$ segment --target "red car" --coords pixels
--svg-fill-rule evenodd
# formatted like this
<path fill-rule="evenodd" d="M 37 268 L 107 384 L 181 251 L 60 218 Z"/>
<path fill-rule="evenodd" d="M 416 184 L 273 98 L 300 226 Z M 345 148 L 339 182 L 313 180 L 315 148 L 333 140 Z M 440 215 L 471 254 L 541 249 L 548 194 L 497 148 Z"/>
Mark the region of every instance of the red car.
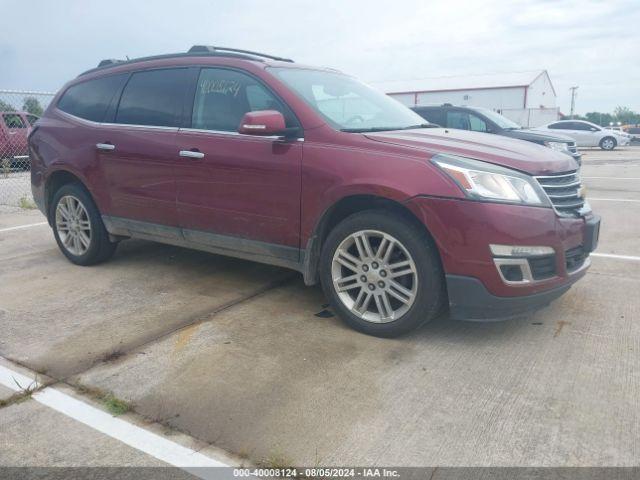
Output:
<path fill-rule="evenodd" d="M 28 154 L 27 137 L 38 117 L 26 112 L 0 112 L 0 161 L 4 161 L 11 165 L 20 164 L 24 166 L 28 166 Z"/>
<path fill-rule="evenodd" d="M 308 286 L 320 281 L 334 311 L 353 328 L 376 336 L 396 336 L 423 324 L 448 308 L 451 318 L 483 321 L 510 318 L 550 303 L 584 275 L 598 237 L 599 221 L 585 201 L 576 162 L 569 156 L 529 142 L 481 133 L 434 128 L 398 102 L 339 71 L 296 64 L 290 60 L 242 50 L 195 46 L 189 52 L 123 61 L 105 61 L 67 84 L 55 98 L 30 136 L 33 192 L 37 205 L 47 215 L 62 253 L 75 264 L 92 265 L 111 257 L 120 239 L 141 238 L 282 266 L 301 271 Z"/>

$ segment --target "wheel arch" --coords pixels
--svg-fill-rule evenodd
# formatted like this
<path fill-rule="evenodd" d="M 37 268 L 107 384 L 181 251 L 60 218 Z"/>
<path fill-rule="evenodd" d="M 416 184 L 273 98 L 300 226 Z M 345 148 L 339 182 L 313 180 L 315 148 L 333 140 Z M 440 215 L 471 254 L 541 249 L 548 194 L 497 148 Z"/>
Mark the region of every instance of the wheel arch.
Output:
<path fill-rule="evenodd" d="M 317 222 L 312 234 L 307 242 L 303 260 L 303 277 L 306 285 L 314 285 L 318 283 L 320 254 L 323 244 L 331 230 L 343 220 L 354 213 L 371 210 L 388 212 L 399 216 L 412 223 L 422 230 L 433 243 L 439 256 L 439 252 L 431 234 L 426 227 L 415 215 L 412 211 L 400 202 L 384 197 L 368 194 L 356 194 L 342 197 L 325 210 Z"/>
<path fill-rule="evenodd" d="M 52 172 L 47 178 L 45 185 L 45 195 L 44 193 L 45 210 L 49 224 L 52 224 L 52 218 L 50 207 L 56 192 L 63 186 L 67 184 L 74 183 L 80 184 L 89 194 L 93 198 L 85 182 L 77 174 L 65 169 L 59 169 Z"/>

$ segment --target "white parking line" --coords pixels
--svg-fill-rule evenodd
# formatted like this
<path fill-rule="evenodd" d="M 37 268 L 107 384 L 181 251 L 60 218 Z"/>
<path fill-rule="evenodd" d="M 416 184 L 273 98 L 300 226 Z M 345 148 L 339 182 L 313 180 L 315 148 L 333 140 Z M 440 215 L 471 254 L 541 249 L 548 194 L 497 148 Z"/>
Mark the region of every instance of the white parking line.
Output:
<path fill-rule="evenodd" d="M 129 446 L 156 458 L 168 464 L 188 471 L 192 474 L 205 479 L 220 477 L 219 472 L 211 471 L 210 467 L 229 467 L 229 465 L 211 458 L 192 449 L 185 447 L 156 434 L 107 413 L 52 387 L 47 387 L 42 390 L 36 392 L 31 396 L 37 402 L 61 413 Z M 0 364 L 0 384 L 18 392 L 28 388 L 32 389 L 39 386 L 34 377 L 28 377 Z"/>
<path fill-rule="evenodd" d="M 604 198 L 588 197 L 589 202 L 593 200 L 598 201 L 604 201 L 623 202 L 640 203 L 640 199 L 622 199 L 608 198 Z"/>
<path fill-rule="evenodd" d="M 597 253 L 591 253 L 590 256 L 597 257 L 609 258 L 622 260 L 639 261 L 640 261 L 640 257 L 636 256 L 622 255 L 615 254 Z"/>
<path fill-rule="evenodd" d="M 581 176 L 582 179 L 600 179 L 621 180 L 640 180 L 640 177 L 611 177 L 591 176 Z"/>
<path fill-rule="evenodd" d="M 4 232 L 18 230 L 25 229 L 38 226 L 47 225 L 48 225 L 48 222 L 40 222 L 38 223 L 37 223 L 22 225 L 4 228 L 0 230 L 0 232 Z"/>

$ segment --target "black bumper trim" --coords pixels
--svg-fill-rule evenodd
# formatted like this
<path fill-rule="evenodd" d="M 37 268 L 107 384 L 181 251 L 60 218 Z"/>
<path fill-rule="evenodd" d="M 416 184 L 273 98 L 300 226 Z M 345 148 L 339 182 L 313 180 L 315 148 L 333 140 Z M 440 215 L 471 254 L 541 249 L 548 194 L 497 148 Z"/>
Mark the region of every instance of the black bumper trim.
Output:
<path fill-rule="evenodd" d="M 450 312 L 450 318 L 458 320 L 480 321 L 484 322 L 505 320 L 519 316 L 546 306 L 569 290 L 573 283 L 583 276 L 586 271 L 572 276 L 568 283 L 542 292 L 530 295 L 510 297 L 502 297 L 491 294 L 478 278 L 455 275 L 446 275 Z"/>

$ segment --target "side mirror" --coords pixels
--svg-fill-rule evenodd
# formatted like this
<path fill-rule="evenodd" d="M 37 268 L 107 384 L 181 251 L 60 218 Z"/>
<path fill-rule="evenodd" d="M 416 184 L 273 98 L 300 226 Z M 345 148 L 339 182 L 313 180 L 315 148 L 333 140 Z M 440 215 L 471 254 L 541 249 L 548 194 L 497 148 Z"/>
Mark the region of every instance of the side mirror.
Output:
<path fill-rule="evenodd" d="M 279 135 L 284 134 L 286 128 L 284 116 L 280 112 L 273 110 L 264 110 L 260 111 L 247 112 L 243 117 L 238 128 L 238 132 L 242 134 L 264 136 Z"/>

